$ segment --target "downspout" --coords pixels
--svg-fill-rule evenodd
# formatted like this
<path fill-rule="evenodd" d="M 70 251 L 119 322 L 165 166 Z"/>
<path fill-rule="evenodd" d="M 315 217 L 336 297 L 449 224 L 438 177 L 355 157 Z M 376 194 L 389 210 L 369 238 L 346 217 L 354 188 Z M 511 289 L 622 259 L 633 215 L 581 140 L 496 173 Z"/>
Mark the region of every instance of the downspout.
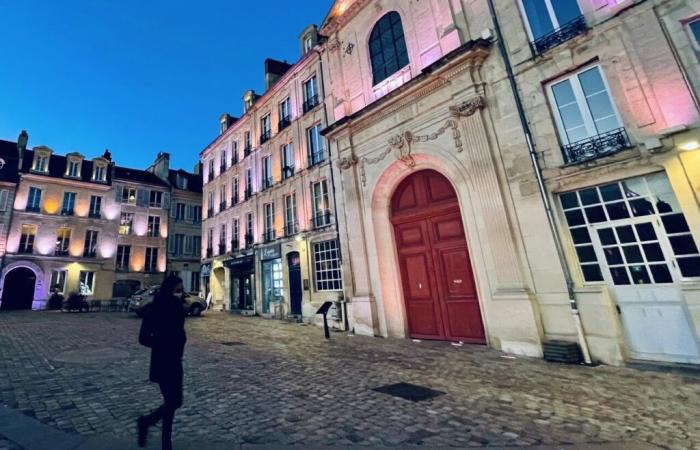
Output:
<path fill-rule="evenodd" d="M 336 188 L 334 178 L 333 162 L 331 155 L 332 146 L 328 143 L 328 154 L 330 166 L 330 171 L 331 185 L 333 196 L 333 204 L 335 220 L 335 227 L 337 244 L 339 261 L 342 267 L 343 259 L 339 228 L 337 203 L 336 194 Z M 324 79 L 323 62 L 321 54 L 317 49 L 316 51 L 319 57 L 319 67 L 321 83 L 321 86 L 323 90 L 323 110 L 325 126 L 328 126 L 328 116 L 326 100 L 326 88 Z M 343 311 L 344 331 L 349 332 L 349 322 L 347 316 L 347 302 L 343 298 Z"/>
<path fill-rule="evenodd" d="M 505 45 L 500 26 L 495 10 L 493 0 L 488 0 L 489 11 L 494 25 L 498 48 L 503 59 L 507 75 L 527 144 L 532 165 L 536 176 L 538 187 L 546 214 L 550 231 L 554 241 L 558 257 L 565 279 L 571 308 L 571 312 L 575 325 L 578 339 L 586 365 L 592 363 L 588 345 L 583 330 L 571 273 L 566 260 L 563 243 L 560 238 L 554 215 L 544 182 L 541 168 L 539 164 L 531 131 L 527 121 L 523 104 L 517 88 L 517 83 Z"/>

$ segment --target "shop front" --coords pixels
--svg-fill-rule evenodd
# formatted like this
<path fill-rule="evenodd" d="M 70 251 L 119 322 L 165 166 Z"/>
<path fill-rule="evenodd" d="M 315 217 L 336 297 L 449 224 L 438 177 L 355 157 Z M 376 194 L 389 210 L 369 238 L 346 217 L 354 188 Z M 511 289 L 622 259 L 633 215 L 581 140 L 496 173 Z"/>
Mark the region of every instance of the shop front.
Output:
<path fill-rule="evenodd" d="M 283 272 L 281 254 L 281 244 L 262 248 L 260 254 L 262 274 L 262 314 L 282 318 L 284 315 L 283 307 L 284 303 Z"/>
<path fill-rule="evenodd" d="M 255 307 L 254 293 L 255 279 L 254 269 L 255 265 L 255 256 L 252 254 L 232 259 L 224 262 L 224 266 L 229 270 L 230 278 L 230 303 L 229 307 L 231 311 L 250 314 L 254 313 Z"/>

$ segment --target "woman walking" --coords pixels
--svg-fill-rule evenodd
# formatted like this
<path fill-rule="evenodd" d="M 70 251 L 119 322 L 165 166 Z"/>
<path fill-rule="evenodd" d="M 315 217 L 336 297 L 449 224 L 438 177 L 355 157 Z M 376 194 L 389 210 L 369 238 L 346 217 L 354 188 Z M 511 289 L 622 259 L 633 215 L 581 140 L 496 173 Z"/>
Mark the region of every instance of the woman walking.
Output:
<path fill-rule="evenodd" d="M 184 293 L 182 279 L 176 276 L 169 276 L 164 281 L 155 296 L 152 309 L 144 318 L 139 336 L 139 343 L 151 348 L 151 356 L 149 377 L 151 381 L 159 384 L 164 403 L 158 408 L 149 414 L 138 418 L 137 422 L 138 434 L 138 446 L 145 447 L 149 428 L 162 420 L 162 450 L 172 450 L 172 428 L 175 411 L 183 404 L 183 373 L 182 360 L 186 338 L 184 327 L 185 316 L 184 301 Z"/>

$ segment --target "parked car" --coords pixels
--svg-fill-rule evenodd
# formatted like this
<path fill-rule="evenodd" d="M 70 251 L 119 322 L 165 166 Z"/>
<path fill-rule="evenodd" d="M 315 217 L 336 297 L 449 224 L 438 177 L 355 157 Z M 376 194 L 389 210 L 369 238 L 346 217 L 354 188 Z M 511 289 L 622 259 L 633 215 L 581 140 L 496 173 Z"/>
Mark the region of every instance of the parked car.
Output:
<path fill-rule="evenodd" d="M 129 303 L 128 310 L 134 312 L 140 317 L 142 317 L 152 308 L 154 298 L 159 289 L 159 286 L 152 286 L 152 287 L 141 289 L 135 292 L 128 299 Z M 193 296 L 185 292 L 185 302 L 184 306 L 186 310 L 187 314 L 194 316 L 200 316 L 205 309 L 205 302 L 197 296 Z"/>

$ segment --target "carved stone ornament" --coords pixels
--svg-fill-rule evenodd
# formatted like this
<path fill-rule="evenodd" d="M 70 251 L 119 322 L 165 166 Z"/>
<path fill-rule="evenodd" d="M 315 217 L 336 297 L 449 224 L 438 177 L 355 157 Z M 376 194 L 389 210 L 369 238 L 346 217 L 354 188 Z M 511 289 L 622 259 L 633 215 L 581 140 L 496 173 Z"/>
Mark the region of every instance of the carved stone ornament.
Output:
<path fill-rule="evenodd" d="M 341 41 L 334 37 L 329 42 L 327 46 L 328 49 L 332 52 L 336 51 L 341 47 L 342 43 Z"/>
<path fill-rule="evenodd" d="M 381 161 L 390 153 L 394 150 L 397 160 L 402 161 L 409 169 L 413 169 L 416 164 L 415 160 L 411 152 L 411 146 L 413 142 L 426 142 L 435 140 L 448 130 L 452 130 L 452 136 L 457 152 L 463 152 L 463 147 L 458 122 L 454 119 L 448 119 L 445 124 L 433 133 L 425 135 L 416 135 L 409 131 L 404 132 L 393 136 L 389 139 L 389 147 L 373 158 L 363 157 L 359 159 L 360 173 L 362 185 L 366 187 L 366 179 L 365 164 L 373 165 Z M 343 159 L 340 160 L 341 168 L 346 169 L 343 166 Z"/>
<path fill-rule="evenodd" d="M 345 170 L 349 169 L 354 166 L 358 163 L 358 161 L 357 157 L 353 154 L 349 155 L 351 156 L 341 158 L 338 162 L 338 165 L 341 170 Z"/>
<path fill-rule="evenodd" d="M 477 96 L 465 101 L 459 105 L 450 107 L 452 114 L 459 117 L 468 117 L 472 115 L 477 111 L 485 106 L 485 102 L 483 96 Z"/>

